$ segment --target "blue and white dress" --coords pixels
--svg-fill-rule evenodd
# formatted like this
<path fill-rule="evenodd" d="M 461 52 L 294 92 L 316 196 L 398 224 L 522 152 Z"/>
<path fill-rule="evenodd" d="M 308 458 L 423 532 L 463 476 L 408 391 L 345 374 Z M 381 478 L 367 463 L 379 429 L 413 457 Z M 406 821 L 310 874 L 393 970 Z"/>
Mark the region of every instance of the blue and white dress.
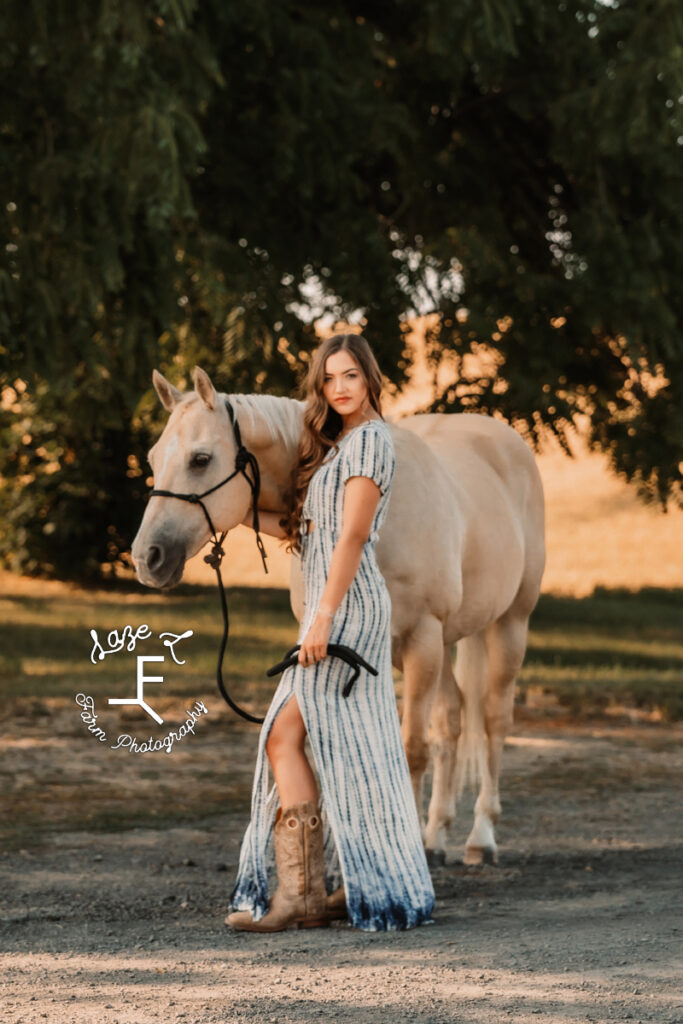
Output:
<path fill-rule="evenodd" d="M 311 666 L 291 666 L 283 674 L 261 729 L 253 788 L 251 820 L 242 843 L 237 881 L 232 896 L 233 910 L 249 910 L 257 921 L 266 913 L 275 882 L 272 829 L 279 802 L 265 748 L 270 729 L 281 708 L 295 694 L 305 724 L 320 785 L 320 805 L 325 837 L 325 870 L 328 893 L 344 883 L 349 919 L 354 926 L 368 931 L 405 929 L 430 921 L 434 903 L 434 892 L 422 843 L 418 816 L 400 729 L 392 675 L 389 592 L 377 564 L 374 546 L 386 514 L 396 462 L 390 428 L 383 419 L 374 419 L 351 430 L 329 453 L 310 481 L 302 512 L 302 563 L 305 580 L 305 609 L 297 643 L 302 642 L 315 618 L 328 575 L 333 550 L 340 535 L 346 481 L 353 476 L 370 476 L 382 493 L 356 575 L 334 617 L 329 642 L 346 644 L 379 670 L 376 677 L 362 669 L 347 699 L 341 693 L 353 670 L 342 660 L 329 656 Z M 306 534 L 307 518 L 316 525 Z"/>

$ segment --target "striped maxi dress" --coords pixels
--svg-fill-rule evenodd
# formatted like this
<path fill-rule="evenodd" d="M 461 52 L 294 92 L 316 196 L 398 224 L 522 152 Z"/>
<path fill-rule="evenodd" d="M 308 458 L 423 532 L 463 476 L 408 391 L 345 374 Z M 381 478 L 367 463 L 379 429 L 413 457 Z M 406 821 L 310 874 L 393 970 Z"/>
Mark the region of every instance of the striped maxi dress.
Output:
<path fill-rule="evenodd" d="M 257 921 L 266 913 L 276 881 L 273 845 L 273 826 L 279 802 L 265 748 L 272 723 L 287 701 L 295 694 L 305 724 L 320 785 L 320 807 L 324 833 L 326 887 L 329 893 L 344 883 L 349 918 L 353 926 L 370 931 L 403 929 L 430 922 L 434 903 L 434 892 L 422 843 L 418 816 L 401 736 L 392 675 L 390 623 L 391 598 L 377 564 L 374 546 L 387 510 L 395 466 L 394 446 L 389 426 L 379 417 L 354 428 L 331 449 L 311 479 L 302 511 L 302 561 L 305 583 L 304 615 L 297 643 L 301 643 L 315 618 L 341 528 L 345 483 L 352 476 L 368 476 L 376 482 L 382 493 L 356 575 L 334 617 L 329 642 L 346 644 L 379 670 L 377 678 L 362 669 L 348 698 L 342 696 L 342 688 L 353 670 L 338 658 L 328 657 L 306 667 L 297 664 L 284 671 L 260 732 L 252 796 L 251 819 L 242 842 L 237 881 L 231 897 L 234 910 L 249 910 Z M 308 535 L 306 519 L 312 519 L 316 527 Z"/>

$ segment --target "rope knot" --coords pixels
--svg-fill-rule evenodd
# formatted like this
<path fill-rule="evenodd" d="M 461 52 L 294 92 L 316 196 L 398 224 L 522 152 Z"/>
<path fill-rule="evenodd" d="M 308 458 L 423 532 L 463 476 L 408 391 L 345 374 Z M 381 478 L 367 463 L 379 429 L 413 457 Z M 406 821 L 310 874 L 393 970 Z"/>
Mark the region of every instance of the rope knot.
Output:
<path fill-rule="evenodd" d="M 249 454 L 243 445 L 237 450 L 235 461 L 236 469 L 240 471 L 244 469 L 248 463 L 249 460 L 248 457 Z"/>
<path fill-rule="evenodd" d="M 224 551 L 221 545 L 215 542 L 210 553 L 204 556 L 203 561 L 215 570 L 219 569 L 224 555 Z"/>
<path fill-rule="evenodd" d="M 197 504 L 200 502 L 200 498 L 198 494 L 192 493 L 187 496 L 188 503 Z"/>

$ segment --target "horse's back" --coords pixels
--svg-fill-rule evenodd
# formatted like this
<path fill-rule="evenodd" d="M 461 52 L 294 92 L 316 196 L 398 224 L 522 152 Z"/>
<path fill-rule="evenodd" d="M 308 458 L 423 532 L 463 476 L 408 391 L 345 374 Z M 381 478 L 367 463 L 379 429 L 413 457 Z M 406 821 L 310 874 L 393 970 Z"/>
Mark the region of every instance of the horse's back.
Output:
<path fill-rule="evenodd" d="M 420 436 L 435 454 L 445 459 L 450 466 L 462 466 L 465 471 L 474 459 L 486 463 L 513 491 L 515 482 L 519 480 L 520 471 L 533 477 L 539 477 L 533 454 L 516 430 L 500 419 L 479 414 L 438 414 L 417 414 L 401 420 L 399 424 Z"/>
<path fill-rule="evenodd" d="M 536 603 L 545 559 L 544 536 L 544 502 L 541 478 L 532 452 L 518 433 L 503 420 L 479 414 L 418 414 L 401 420 L 399 425 L 418 435 L 437 458 L 442 472 L 454 482 L 453 496 L 459 507 L 463 533 L 460 540 L 463 575 L 463 601 L 490 603 L 485 593 L 495 580 L 494 589 L 503 586 L 498 595 L 506 605 L 511 594 L 518 595 L 524 614 L 528 614 Z"/>
<path fill-rule="evenodd" d="M 418 435 L 444 464 L 444 468 L 454 476 L 477 505 L 493 488 L 498 489 L 492 475 L 498 479 L 511 504 L 521 513 L 532 517 L 534 530 L 543 530 L 543 491 L 539 472 L 532 452 L 516 430 L 500 419 L 479 414 L 417 414 L 401 420 L 398 425 Z"/>

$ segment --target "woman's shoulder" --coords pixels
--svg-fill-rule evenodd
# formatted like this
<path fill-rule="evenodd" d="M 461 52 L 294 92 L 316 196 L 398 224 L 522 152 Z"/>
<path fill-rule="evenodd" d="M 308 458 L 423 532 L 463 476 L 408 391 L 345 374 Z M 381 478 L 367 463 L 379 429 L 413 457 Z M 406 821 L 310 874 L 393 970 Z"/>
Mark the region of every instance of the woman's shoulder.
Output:
<path fill-rule="evenodd" d="M 350 433 L 344 447 L 344 462 L 343 477 L 359 474 L 373 476 L 384 473 L 393 466 L 395 459 L 394 443 L 389 425 L 383 419 L 375 418 L 359 426 Z"/>
<path fill-rule="evenodd" d="M 369 432 L 373 432 L 376 436 L 381 437 L 393 447 L 393 439 L 389 423 L 382 418 L 377 417 L 371 420 L 361 428 L 361 430 L 365 429 Z"/>
<path fill-rule="evenodd" d="M 390 425 L 382 417 L 376 417 L 369 420 L 358 428 L 359 432 L 369 431 L 374 429 L 384 433 L 387 437 L 391 437 Z"/>
<path fill-rule="evenodd" d="M 369 443 L 371 447 L 385 447 L 388 443 L 393 449 L 393 439 L 390 428 L 386 421 L 380 417 L 376 417 L 356 427 L 347 437 L 348 442 L 345 446 L 348 453 L 357 452 L 360 448 L 365 449 Z"/>

